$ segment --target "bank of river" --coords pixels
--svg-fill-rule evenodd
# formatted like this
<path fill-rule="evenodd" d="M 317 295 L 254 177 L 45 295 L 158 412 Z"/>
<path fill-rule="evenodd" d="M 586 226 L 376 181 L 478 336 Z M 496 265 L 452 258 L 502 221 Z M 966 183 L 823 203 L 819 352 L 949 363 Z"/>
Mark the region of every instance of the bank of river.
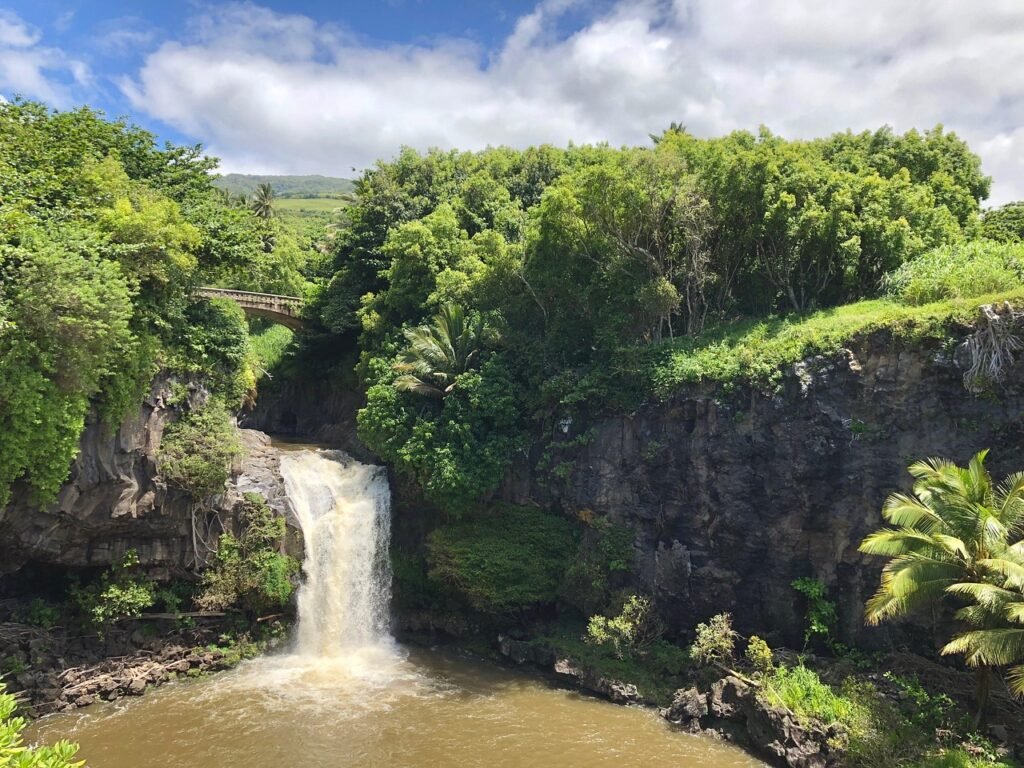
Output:
<path fill-rule="evenodd" d="M 171 684 L 135 699 L 44 718 L 30 726 L 28 737 L 44 742 L 67 737 L 78 741 L 90 768 L 243 768 L 277 768 L 296 765 L 305 768 L 422 768 L 442 766 L 589 768 L 599 767 L 752 768 L 763 764 L 736 748 L 709 738 L 677 732 L 652 710 L 619 706 L 573 692 L 553 688 L 543 680 L 445 652 L 378 647 L 346 658 L 323 659 L 298 656 L 264 657 L 219 675 Z"/>

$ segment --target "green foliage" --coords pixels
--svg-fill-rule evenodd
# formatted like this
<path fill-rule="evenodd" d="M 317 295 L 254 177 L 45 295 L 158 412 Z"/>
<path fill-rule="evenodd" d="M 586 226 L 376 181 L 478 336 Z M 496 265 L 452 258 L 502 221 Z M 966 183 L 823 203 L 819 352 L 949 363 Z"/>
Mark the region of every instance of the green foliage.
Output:
<path fill-rule="evenodd" d="M 764 678 L 762 694 L 769 703 L 786 707 L 802 720 L 816 719 L 825 725 L 840 724 L 849 727 L 864 718 L 865 714 L 860 706 L 849 698 L 837 693 L 820 679 L 815 672 L 801 665 L 796 667 L 778 666 L 771 676 Z"/>
<path fill-rule="evenodd" d="M 644 596 L 630 595 L 626 599 L 619 614 L 611 618 L 600 615 L 593 615 L 589 620 L 587 630 L 587 641 L 599 645 L 610 644 L 619 658 L 629 653 L 643 653 L 662 636 L 663 629 L 651 601 Z"/>
<path fill-rule="evenodd" d="M 60 608 L 47 602 L 40 598 L 33 598 L 19 619 L 28 624 L 46 629 L 50 629 L 57 625 L 60 619 Z"/>
<path fill-rule="evenodd" d="M 159 453 L 158 464 L 161 476 L 169 483 L 198 499 L 203 499 L 221 492 L 230 476 L 231 463 L 241 454 L 241 447 L 231 418 L 225 407 L 215 400 L 211 400 L 205 407 L 191 412 L 169 426 L 165 431 Z"/>
<path fill-rule="evenodd" d="M 188 303 L 183 314 L 184 321 L 175 336 L 173 352 L 169 356 L 169 364 L 175 371 L 205 373 L 211 387 L 228 406 L 237 407 L 254 387 L 256 380 L 249 364 L 250 354 L 248 328 L 243 310 L 238 304 L 226 299 L 213 299 Z"/>
<path fill-rule="evenodd" d="M 693 660 L 705 666 L 730 663 L 735 658 L 735 644 L 738 634 L 733 630 L 731 614 L 723 613 L 711 617 L 707 623 L 699 623 L 695 630 L 695 639 L 690 650 L 690 655 Z"/>
<path fill-rule="evenodd" d="M 906 712 L 907 719 L 914 728 L 929 733 L 933 733 L 938 730 L 952 730 L 957 726 L 955 714 L 955 703 L 945 694 L 931 694 L 922 686 L 917 678 L 905 678 L 887 671 L 883 677 L 898 688 L 902 700 L 907 703 Z"/>
<path fill-rule="evenodd" d="M 342 349 L 360 348 L 359 374 L 369 393 L 358 426 L 364 443 L 420 486 L 434 503 L 458 514 L 485 503 L 526 435 L 549 435 L 563 418 L 610 408 L 631 408 L 652 395 L 669 398 L 682 384 L 707 380 L 772 386 L 783 370 L 809 354 L 834 352 L 861 334 L 887 327 L 898 337 L 940 337 L 958 320 L 976 311 L 975 303 L 915 308 L 877 301 L 835 310 L 842 303 L 881 296 L 883 276 L 909 260 L 977 229 L 978 205 L 989 190 L 978 159 L 957 136 L 938 127 L 930 131 L 845 133 L 814 141 L 788 141 L 764 131 L 701 140 L 683 131 L 667 131 L 652 148 L 542 147 L 522 151 L 500 148 L 473 153 L 404 150 L 392 161 L 379 163 L 357 182 L 358 196 L 331 235 L 323 285 L 313 293 L 309 311 Z M 415 354 L 402 340 L 432 327 L 424 323 L 446 305 L 460 306 L 467 318 L 483 318 L 493 333 L 480 344 L 479 366 Z M 468 369 L 492 388 L 483 408 L 448 407 Z M 445 400 L 443 407 L 393 391 L 396 385 Z M 569 476 L 572 458 L 547 462 L 555 479 Z M 787 310 L 802 315 L 781 320 L 771 314 Z"/>
<path fill-rule="evenodd" d="M 139 558 L 135 550 L 128 550 L 122 558 L 102 574 L 98 580 L 84 587 L 73 587 L 71 594 L 72 600 L 84 614 L 95 629 L 101 633 L 121 619 L 139 616 L 143 610 L 152 606 L 155 601 L 155 584 L 138 573 Z"/>
<path fill-rule="evenodd" d="M 378 372 L 380 379 L 367 390 L 367 405 L 359 412 L 357 420 L 358 434 L 368 447 L 402 473 L 414 479 L 424 491 L 426 498 L 452 514 L 462 514 L 481 502 L 498 487 L 517 449 L 522 445 L 515 391 L 508 372 L 499 357 L 491 356 L 476 370 L 467 371 L 457 376 L 449 394 L 437 403 L 425 403 L 422 397 L 413 393 L 399 391 L 393 386 L 394 372 L 388 366 Z"/>
<path fill-rule="evenodd" d="M 835 635 L 837 619 L 836 606 L 834 602 L 828 599 L 825 585 L 818 579 L 805 577 L 794 580 L 791 585 L 795 590 L 806 598 L 807 604 L 806 618 L 807 624 L 804 634 L 805 648 L 816 638 L 821 640 L 829 649 L 833 648 L 836 640 Z"/>
<path fill-rule="evenodd" d="M 675 691 L 686 684 L 691 665 L 687 651 L 664 640 L 657 640 L 650 644 L 643 653 L 626 653 L 621 656 L 617 655 L 612 644 L 597 644 L 587 641 L 585 628 L 572 622 L 568 622 L 559 626 L 551 633 L 531 641 L 539 647 L 553 649 L 559 655 L 570 659 L 579 666 L 588 669 L 598 676 L 610 680 L 616 680 L 634 684 L 644 698 L 664 707 L 669 704 Z"/>
<path fill-rule="evenodd" d="M 588 523 L 576 553 L 570 563 L 559 591 L 562 600 L 577 608 L 584 616 L 605 610 L 612 595 L 617 575 L 626 574 L 631 571 L 634 557 L 633 547 L 634 533 L 629 527 L 609 522 L 606 518 L 582 517 Z"/>
<path fill-rule="evenodd" d="M 948 245 L 932 250 L 905 263 L 885 278 L 889 294 L 906 304 L 917 305 L 949 299 L 968 298 L 998 292 L 1019 290 L 1024 284 L 1024 245 L 1017 243 L 1007 244 L 981 240 Z"/>
<path fill-rule="evenodd" d="M 879 589 L 867 604 L 867 620 L 873 623 L 904 614 L 916 608 L 933 605 L 946 597 L 970 601 L 955 615 L 970 628 L 953 638 L 943 649 L 943 654 L 964 654 L 968 665 L 979 668 L 975 725 L 983 723 L 990 689 L 990 667 L 1015 665 L 1008 678 L 1012 690 L 1024 695 L 1024 559 L 1021 555 L 1020 533 L 1024 517 L 1024 474 L 1018 473 L 995 485 L 984 465 L 987 451 L 981 451 L 963 468 L 939 458 L 915 463 L 908 469 L 915 478 L 914 495 L 894 494 L 886 501 L 882 514 L 891 525 L 865 538 L 860 551 L 890 558 L 884 568 Z"/>
<path fill-rule="evenodd" d="M 281 362 L 294 340 L 294 332 L 283 326 L 276 324 L 269 324 L 264 329 L 250 333 L 250 346 L 255 363 L 257 376 L 262 376 L 272 371 Z"/>
<path fill-rule="evenodd" d="M 746 659 L 760 677 L 765 677 L 772 673 L 774 666 L 773 654 L 767 643 L 755 634 L 749 638 L 745 654 Z"/>
<path fill-rule="evenodd" d="M 393 382 L 393 386 L 400 391 L 406 391 L 434 398 L 442 398 L 451 393 L 456 385 L 459 376 L 474 366 L 479 354 L 483 327 L 482 320 L 473 321 L 467 319 L 461 307 L 445 304 L 429 325 L 405 330 L 408 346 L 394 366 L 395 371 L 400 374 Z"/>
<path fill-rule="evenodd" d="M 194 284 L 214 280 L 230 269 L 241 270 L 261 251 L 257 218 L 224 205 L 207 172 L 216 164 L 194 147 L 158 146 L 151 134 L 86 109 L 53 113 L 42 105 L 18 100 L 0 104 L 0 457 L 0 507 L 6 505 L 13 482 L 24 481 L 38 503 L 51 502 L 66 477 L 88 414 L 94 410 L 112 430 L 141 399 L 158 367 L 183 363 L 188 370 L 211 374 L 211 385 L 232 401 L 240 400 L 236 379 L 238 361 L 197 349 L 188 337 L 190 326 L 219 320 L 189 313 L 187 297 Z"/>
<path fill-rule="evenodd" d="M 553 603 L 575 545 L 575 534 L 568 520 L 532 507 L 500 506 L 489 512 L 442 526 L 429 535 L 427 557 L 429 578 L 443 592 L 485 614 L 507 614 Z"/>
<path fill-rule="evenodd" d="M 1018 242 L 1024 242 L 1024 201 L 1015 201 L 985 212 L 981 224 L 981 236 L 994 241 L 1011 243 Z"/>
<path fill-rule="evenodd" d="M 945 340 L 953 327 L 976 321 L 978 305 L 1006 298 L 1012 302 L 1024 302 L 1024 289 L 1013 293 L 965 299 L 956 299 L 915 307 L 903 306 L 887 301 L 865 301 L 800 317 L 744 321 L 718 327 L 692 339 L 681 339 L 643 351 L 623 351 L 615 365 L 637 378 L 626 379 L 641 396 L 652 391 L 659 399 L 667 399 L 683 385 L 712 381 L 732 385 L 747 383 L 769 388 L 779 381 L 787 368 L 809 356 L 833 354 L 855 339 L 880 330 L 889 331 L 895 339 L 908 341 Z"/>
<path fill-rule="evenodd" d="M 1015 764 L 972 754 L 963 748 L 954 748 L 956 749 L 945 750 L 925 757 L 913 763 L 912 768 L 1014 768 Z"/>
<path fill-rule="evenodd" d="M 51 746 L 25 747 L 22 733 L 26 725 L 26 719 L 14 716 L 17 706 L 15 697 L 5 692 L 5 687 L 0 683 L 0 765 L 4 768 L 81 768 L 86 763 L 74 759 L 78 751 L 78 745 L 62 740 Z"/>
<path fill-rule="evenodd" d="M 279 610 L 287 605 L 295 589 L 291 579 L 299 570 L 299 564 L 295 559 L 280 552 L 286 531 L 285 520 L 273 512 L 259 494 L 245 494 L 239 513 L 240 536 L 236 537 L 228 531 L 220 537 L 215 559 L 211 567 L 204 573 L 202 593 L 196 599 L 197 605 L 214 611 L 236 606 L 251 616 Z"/>

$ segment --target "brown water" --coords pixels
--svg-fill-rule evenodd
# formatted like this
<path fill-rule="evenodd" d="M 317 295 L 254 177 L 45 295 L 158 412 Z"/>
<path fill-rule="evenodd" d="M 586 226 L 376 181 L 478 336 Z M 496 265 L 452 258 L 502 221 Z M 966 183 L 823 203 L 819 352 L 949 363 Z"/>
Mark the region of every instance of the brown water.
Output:
<path fill-rule="evenodd" d="M 651 710 L 619 706 L 551 687 L 544 682 L 487 664 L 430 651 L 407 652 L 397 647 L 390 652 L 374 651 L 341 661 L 290 656 L 262 658 L 218 676 L 164 686 L 139 699 L 96 705 L 72 714 L 51 716 L 31 725 L 29 737 L 46 743 L 65 736 L 79 741 L 90 768 L 431 768 L 442 766 L 505 768 L 598 768 L 602 766 L 658 768 L 751 768 L 762 764 L 734 748 L 705 737 L 676 732 Z"/>

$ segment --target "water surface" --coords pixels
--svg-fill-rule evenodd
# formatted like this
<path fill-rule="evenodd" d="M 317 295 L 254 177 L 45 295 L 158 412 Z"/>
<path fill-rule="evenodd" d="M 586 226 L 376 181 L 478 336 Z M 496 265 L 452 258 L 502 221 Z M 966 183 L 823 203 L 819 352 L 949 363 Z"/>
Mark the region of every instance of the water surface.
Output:
<path fill-rule="evenodd" d="M 675 731 L 652 710 L 620 706 L 549 686 L 544 681 L 471 659 L 426 650 L 388 652 L 377 648 L 341 660 L 291 656 L 262 658 L 215 677 L 167 685 L 138 699 L 96 705 L 71 714 L 51 716 L 31 725 L 29 737 L 49 742 L 65 736 L 79 741 L 90 768 L 432 768 L 443 766 L 503 768 L 629 768 L 749 768 L 764 765 L 735 748 L 708 738 Z"/>

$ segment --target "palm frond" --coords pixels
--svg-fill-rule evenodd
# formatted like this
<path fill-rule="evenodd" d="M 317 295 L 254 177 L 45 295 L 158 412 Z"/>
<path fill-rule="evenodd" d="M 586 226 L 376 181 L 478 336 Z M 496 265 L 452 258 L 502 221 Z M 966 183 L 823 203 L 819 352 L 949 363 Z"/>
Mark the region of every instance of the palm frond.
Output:
<path fill-rule="evenodd" d="M 439 388 L 421 380 L 415 376 L 406 374 L 398 377 L 394 381 L 393 386 L 400 391 L 407 391 L 433 398 L 439 398 L 443 397 L 444 392 Z"/>
<path fill-rule="evenodd" d="M 1007 676 L 1007 682 L 1013 694 L 1019 697 L 1024 697 L 1024 665 L 1018 665 L 1009 670 Z"/>
<path fill-rule="evenodd" d="M 888 497 L 883 507 L 882 513 L 886 520 L 893 525 L 902 528 L 913 528 L 929 534 L 943 528 L 945 524 L 941 517 L 932 509 L 918 499 L 902 493 L 895 493 Z"/>
<path fill-rule="evenodd" d="M 966 663 L 970 666 L 1001 666 L 1018 663 L 1024 659 L 1024 628 L 995 628 L 969 631 L 954 637 L 941 651 L 942 655 L 964 654 Z"/>

